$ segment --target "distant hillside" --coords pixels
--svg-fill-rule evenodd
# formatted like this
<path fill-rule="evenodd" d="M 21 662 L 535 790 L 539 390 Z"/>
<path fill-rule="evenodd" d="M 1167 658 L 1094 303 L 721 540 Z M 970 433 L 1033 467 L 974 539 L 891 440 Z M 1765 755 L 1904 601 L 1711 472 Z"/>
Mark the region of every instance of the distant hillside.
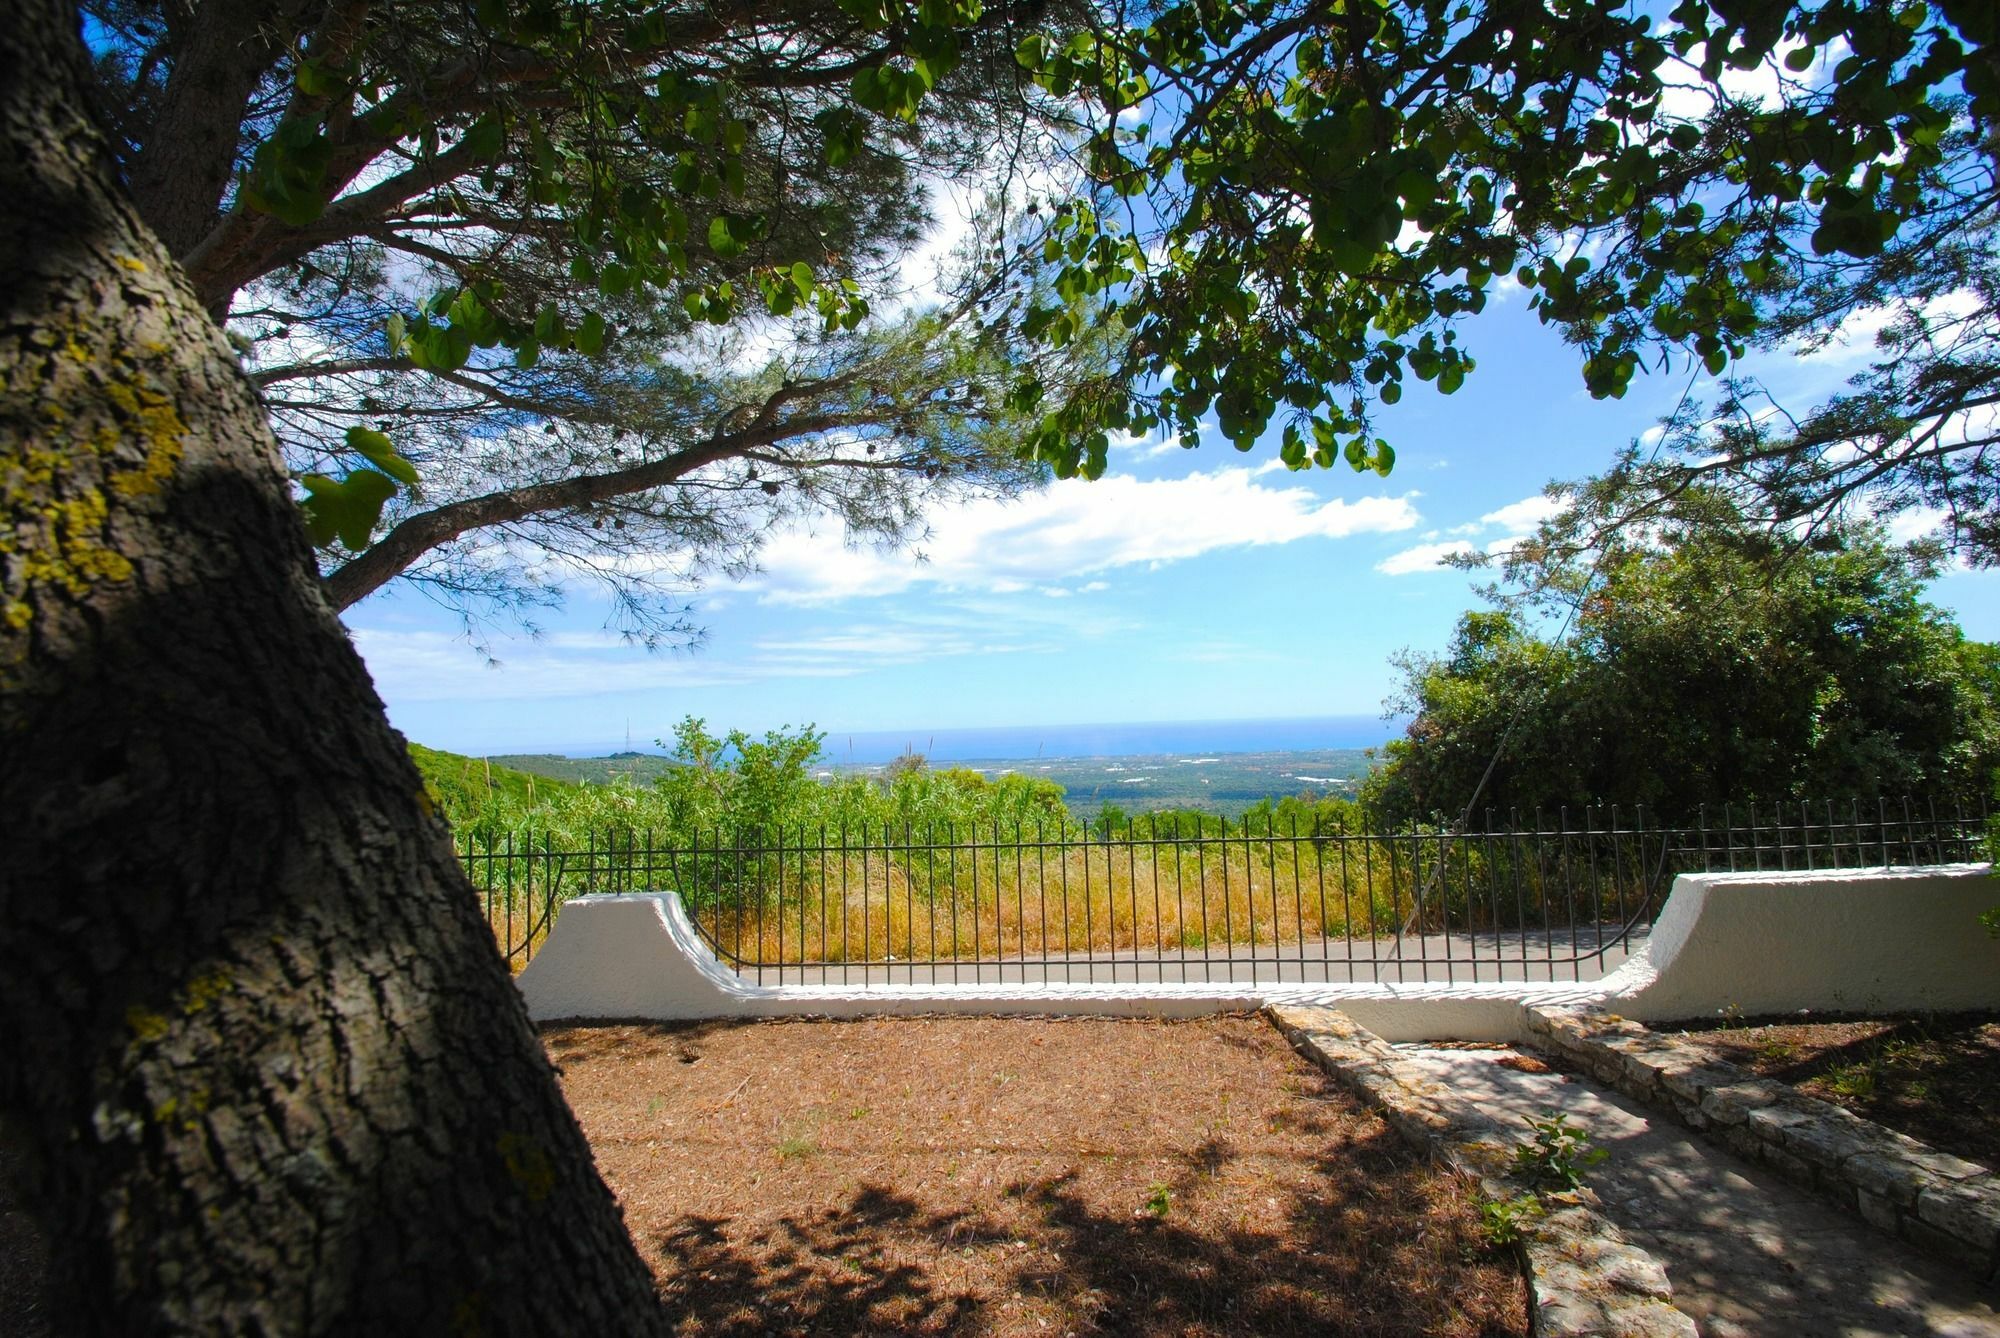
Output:
<path fill-rule="evenodd" d="M 1107 801 L 1133 813 L 1184 807 L 1238 815 L 1259 801 L 1312 792 L 1351 798 L 1374 763 L 1371 749 L 1312 749 L 1191 756 L 1171 754 L 1106 757 L 957 760 L 935 764 L 980 772 L 990 779 L 1014 772 L 1062 785 L 1071 809 L 1093 814 Z M 658 754 L 626 752 L 604 757 L 581 758 L 547 754 L 495 755 L 493 765 L 566 782 L 599 785 L 620 779 L 645 789 L 679 764 Z M 876 765 L 849 765 L 822 760 L 819 775 L 882 775 L 887 768 Z"/>
<path fill-rule="evenodd" d="M 408 749 L 441 811 L 455 824 L 470 817 L 496 811 L 506 816 L 534 809 L 553 794 L 574 788 L 568 780 L 528 773 L 493 760 L 468 757 L 411 743 Z"/>
<path fill-rule="evenodd" d="M 605 784 L 620 778 L 644 786 L 649 785 L 659 776 L 673 770 L 676 765 L 671 759 L 655 754 L 622 752 L 603 757 L 577 758 L 552 754 L 496 755 L 489 760 L 495 764 L 521 772 L 571 783 Z"/>

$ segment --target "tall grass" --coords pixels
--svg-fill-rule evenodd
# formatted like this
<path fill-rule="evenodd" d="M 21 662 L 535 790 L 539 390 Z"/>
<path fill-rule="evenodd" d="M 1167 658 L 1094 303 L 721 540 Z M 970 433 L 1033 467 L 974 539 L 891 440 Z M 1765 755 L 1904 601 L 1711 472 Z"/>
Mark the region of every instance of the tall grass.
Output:
<path fill-rule="evenodd" d="M 1114 833 L 1072 822 L 851 830 L 805 827 L 731 835 L 715 829 L 671 844 L 619 829 L 567 845 L 551 832 L 505 836 L 490 849 L 473 844 L 467 860 L 502 943 L 532 950 L 561 899 L 583 892 L 674 890 L 723 955 L 745 965 L 866 964 L 1192 953 L 1334 953 L 1333 940 L 1623 924 L 1659 893 L 1659 847 L 1634 836 L 1452 837 L 1420 830 L 1388 835 L 1251 820 L 1237 824 L 1206 818 L 1183 829 L 1171 820 L 1128 823 Z"/>

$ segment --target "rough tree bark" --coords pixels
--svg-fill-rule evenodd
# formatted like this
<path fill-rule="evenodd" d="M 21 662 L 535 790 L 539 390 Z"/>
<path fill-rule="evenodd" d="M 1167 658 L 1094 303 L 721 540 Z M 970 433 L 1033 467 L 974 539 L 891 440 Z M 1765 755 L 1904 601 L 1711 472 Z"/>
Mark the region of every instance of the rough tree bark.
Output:
<path fill-rule="evenodd" d="M 652 1283 L 591 1160 L 414 772 L 322 593 L 263 413 L 193 293 L 115 182 L 105 141 L 85 111 L 85 56 L 74 11 L 60 0 L 12 0 L 0 13 L 0 667 L 0 827 L 0 1113 L 31 1159 L 29 1194 L 52 1243 L 52 1314 L 69 1330 L 126 1333 L 647 1333 L 660 1325 Z"/>

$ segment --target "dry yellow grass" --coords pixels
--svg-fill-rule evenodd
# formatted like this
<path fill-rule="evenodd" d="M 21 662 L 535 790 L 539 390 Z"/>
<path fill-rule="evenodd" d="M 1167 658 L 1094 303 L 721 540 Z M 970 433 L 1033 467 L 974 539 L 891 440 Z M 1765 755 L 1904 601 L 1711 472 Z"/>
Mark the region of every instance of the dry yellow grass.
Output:
<path fill-rule="evenodd" d="M 1543 880 L 1469 863 L 1459 867 L 1416 864 L 1390 846 L 1289 843 L 1175 845 L 1146 843 L 1043 847 L 1031 844 L 868 853 L 804 850 L 732 870 L 729 883 L 711 882 L 689 901 L 698 924 L 727 957 L 754 964 L 1012 960 L 1091 954 L 1168 954 L 1212 948 L 1281 948 L 1321 941 L 1437 930 L 1447 913 L 1453 931 L 1539 922 Z M 552 919 L 548 889 L 488 892 L 488 914 L 499 942 L 514 945 L 517 968 L 541 942 Z M 1640 903 L 1645 889 L 1633 880 L 1595 877 L 1586 896 L 1549 907 L 1556 922 Z"/>

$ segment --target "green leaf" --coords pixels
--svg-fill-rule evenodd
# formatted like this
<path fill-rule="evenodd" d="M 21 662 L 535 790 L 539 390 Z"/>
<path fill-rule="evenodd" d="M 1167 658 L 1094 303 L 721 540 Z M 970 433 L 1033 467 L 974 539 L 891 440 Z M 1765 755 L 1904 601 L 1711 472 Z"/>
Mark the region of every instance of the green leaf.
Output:
<path fill-rule="evenodd" d="M 415 486 L 417 481 L 417 467 L 396 453 L 396 445 L 380 432 L 356 425 L 347 429 L 347 446 L 367 457 L 368 462 L 398 482 Z"/>
<path fill-rule="evenodd" d="M 505 125 L 498 112 L 489 112 L 466 130 L 461 140 L 461 146 L 478 161 L 490 162 L 500 157 L 505 147 Z"/>
<path fill-rule="evenodd" d="M 586 314 L 577 329 L 575 338 L 578 350 L 588 356 L 594 357 L 601 352 L 606 338 L 606 326 L 602 315 L 594 310 Z"/>
<path fill-rule="evenodd" d="M 294 81 L 300 92 L 310 97 L 331 97 L 342 91 L 357 71 L 350 69 L 335 69 L 324 66 L 309 58 L 301 61 L 295 72 Z"/>
<path fill-rule="evenodd" d="M 373 469 L 359 469 L 341 481 L 324 475 L 308 474 L 300 480 L 308 495 L 301 504 L 312 541 L 318 547 L 329 547 L 335 539 L 352 551 L 367 549 L 384 505 L 397 492 L 396 483 L 388 476 Z"/>
<path fill-rule="evenodd" d="M 407 339 L 407 325 L 405 317 L 399 311 L 390 314 L 385 323 L 385 331 L 388 357 L 396 357 L 402 352 Z"/>
<path fill-rule="evenodd" d="M 790 271 L 790 278 L 801 300 L 811 300 L 815 289 L 814 271 L 808 263 L 802 260 L 794 263 Z"/>
<path fill-rule="evenodd" d="M 708 232 L 709 246 L 718 258 L 725 260 L 733 259 L 743 252 L 744 247 L 732 230 L 731 220 L 725 215 L 719 214 L 711 220 Z"/>

